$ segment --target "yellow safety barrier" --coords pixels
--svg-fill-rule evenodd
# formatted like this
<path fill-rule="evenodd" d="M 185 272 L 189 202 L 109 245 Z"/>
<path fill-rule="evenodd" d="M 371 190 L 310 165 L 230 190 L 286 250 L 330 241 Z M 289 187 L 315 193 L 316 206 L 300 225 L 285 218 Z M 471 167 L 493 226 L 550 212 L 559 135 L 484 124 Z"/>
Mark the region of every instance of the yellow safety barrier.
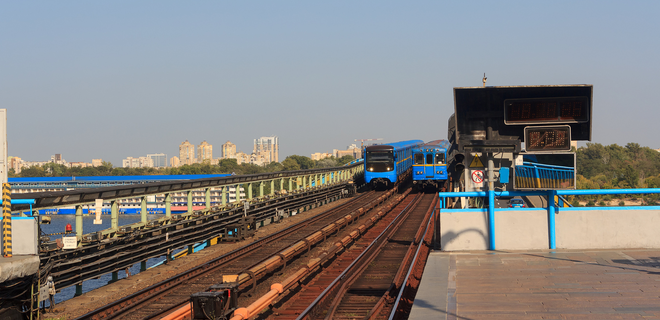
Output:
<path fill-rule="evenodd" d="M 4 257 L 12 257 L 12 243 L 11 220 L 11 187 L 9 183 L 3 183 L 2 190 L 2 205 L 3 209 L 2 232 L 2 239 L 3 247 L 2 249 Z"/>

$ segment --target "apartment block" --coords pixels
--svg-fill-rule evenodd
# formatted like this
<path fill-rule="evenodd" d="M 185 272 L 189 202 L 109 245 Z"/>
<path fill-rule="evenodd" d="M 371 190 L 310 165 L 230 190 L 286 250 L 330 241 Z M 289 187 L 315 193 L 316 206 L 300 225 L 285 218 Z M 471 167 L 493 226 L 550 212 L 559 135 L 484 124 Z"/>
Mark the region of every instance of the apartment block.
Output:
<path fill-rule="evenodd" d="M 179 149 L 179 160 L 181 165 L 191 165 L 196 162 L 195 161 L 195 146 L 187 140 L 180 144 Z"/>

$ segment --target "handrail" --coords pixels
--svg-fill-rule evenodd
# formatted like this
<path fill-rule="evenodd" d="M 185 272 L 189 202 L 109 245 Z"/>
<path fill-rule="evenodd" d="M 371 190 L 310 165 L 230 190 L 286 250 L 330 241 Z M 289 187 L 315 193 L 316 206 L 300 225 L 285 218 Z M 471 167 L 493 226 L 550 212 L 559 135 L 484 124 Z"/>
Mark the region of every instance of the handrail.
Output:
<path fill-rule="evenodd" d="M 465 197 L 489 197 L 488 218 L 489 246 L 489 250 L 495 250 L 494 201 L 495 196 L 529 196 L 542 195 L 554 200 L 547 202 L 553 204 L 546 207 L 548 214 L 549 244 L 549 249 L 556 249 L 555 232 L 555 214 L 557 209 L 554 199 L 555 196 L 574 195 L 590 195 L 613 194 L 660 194 L 660 188 L 646 188 L 632 189 L 591 189 L 569 190 L 553 190 L 531 191 L 514 191 L 460 192 L 439 192 L 440 202 L 439 207 L 442 208 L 446 202 L 446 198 Z"/>
<path fill-rule="evenodd" d="M 215 178 L 207 178 L 183 181 L 154 182 L 142 184 L 119 186 L 104 187 L 89 189 L 82 189 L 67 191 L 28 193 L 12 194 L 12 198 L 19 199 L 36 199 L 32 209 L 60 207 L 86 203 L 93 203 L 95 199 L 112 200 L 137 197 L 212 187 L 226 186 L 284 178 L 341 171 L 361 167 L 361 162 L 348 166 L 313 169 L 244 175 L 237 175 Z M 28 210 L 28 205 L 18 205 L 12 207 L 12 211 Z"/>

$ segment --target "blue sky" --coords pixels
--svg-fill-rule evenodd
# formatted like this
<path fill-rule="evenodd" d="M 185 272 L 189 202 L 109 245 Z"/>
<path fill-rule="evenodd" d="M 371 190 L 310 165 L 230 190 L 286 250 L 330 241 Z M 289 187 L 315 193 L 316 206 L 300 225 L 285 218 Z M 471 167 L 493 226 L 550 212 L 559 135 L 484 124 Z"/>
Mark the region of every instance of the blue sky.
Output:
<path fill-rule="evenodd" d="M 522 85 L 592 84 L 594 88 L 593 142 L 624 145 L 629 142 L 660 149 L 659 130 L 660 108 L 656 93 L 660 74 L 660 25 L 657 21 L 660 1 L 615 2 L 611 1 L 399 1 L 235 1 L 231 2 L 117 1 L 107 2 L 19 1 L 0 4 L 0 108 L 7 108 L 9 154 L 31 161 L 42 161 L 59 152 L 69 161 L 86 161 L 99 157 L 120 167 L 121 159 L 155 153 L 178 155 L 178 145 L 185 140 L 198 144 L 205 140 L 214 145 L 214 157 L 220 157 L 221 144 L 229 140 L 249 154 L 254 138 L 273 135 L 280 137 L 280 161 L 290 154 L 306 155 L 344 148 L 356 139 L 383 138 L 385 142 L 411 139 L 432 140 L 446 137 L 448 118 L 453 111 L 453 87 L 480 86 L 484 71 L 491 86 Z"/>

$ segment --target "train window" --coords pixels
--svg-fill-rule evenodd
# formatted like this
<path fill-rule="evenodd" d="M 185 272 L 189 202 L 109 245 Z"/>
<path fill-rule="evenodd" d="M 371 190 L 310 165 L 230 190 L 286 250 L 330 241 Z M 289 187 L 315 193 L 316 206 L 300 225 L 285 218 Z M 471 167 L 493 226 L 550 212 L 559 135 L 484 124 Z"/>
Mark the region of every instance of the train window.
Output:
<path fill-rule="evenodd" d="M 386 151 L 382 152 L 370 151 L 372 152 L 367 152 L 366 158 L 366 162 L 392 162 L 393 160 L 393 153 L 390 151 Z"/>
<path fill-rule="evenodd" d="M 424 163 L 424 155 L 420 153 L 414 155 L 414 164 L 419 165 L 423 165 Z"/>
<path fill-rule="evenodd" d="M 426 155 L 426 164 L 433 164 L 433 154 L 430 153 Z"/>
<path fill-rule="evenodd" d="M 436 156 L 436 164 L 445 164 L 445 157 L 444 153 L 437 153 Z"/>

